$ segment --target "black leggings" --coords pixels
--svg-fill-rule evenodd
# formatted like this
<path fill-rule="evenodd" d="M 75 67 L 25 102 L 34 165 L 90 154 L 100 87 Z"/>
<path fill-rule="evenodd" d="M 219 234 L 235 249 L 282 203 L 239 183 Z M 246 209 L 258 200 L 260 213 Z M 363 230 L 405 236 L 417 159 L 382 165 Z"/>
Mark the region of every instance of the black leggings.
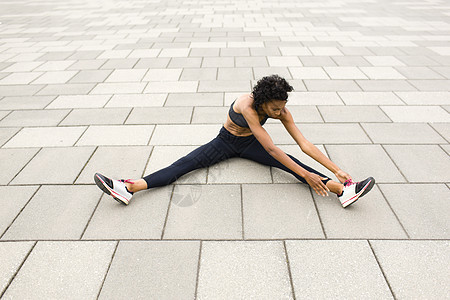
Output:
<path fill-rule="evenodd" d="M 288 168 L 270 155 L 253 135 L 245 137 L 241 137 L 235 136 L 222 127 L 217 137 L 212 140 L 208 143 L 194 150 L 187 155 L 179 159 L 169 166 L 144 177 L 148 188 L 158 187 L 167 185 L 175 181 L 184 174 L 197 169 L 207 167 L 227 159 L 234 157 L 240 157 L 252 160 L 265 165 L 275 167 L 281 169 L 290 173 L 303 183 L 307 183 L 305 179 Z M 291 159 L 303 168 L 310 172 L 317 174 L 327 179 L 321 181 L 325 184 L 331 179 L 321 173 L 302 163 L 291 155 L 287 154 Z"/>

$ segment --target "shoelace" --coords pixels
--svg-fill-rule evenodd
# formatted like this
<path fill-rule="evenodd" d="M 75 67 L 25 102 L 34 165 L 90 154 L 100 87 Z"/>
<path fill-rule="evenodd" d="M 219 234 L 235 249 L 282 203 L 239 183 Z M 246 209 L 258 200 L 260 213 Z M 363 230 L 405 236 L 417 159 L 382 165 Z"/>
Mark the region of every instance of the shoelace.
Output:
<path fill-rule="evenodd" d="M 130 180 L 131 179 L 126 179 L 126 180 L 121 179 L 120 181 L 123 181 L 121 182 L 133 184 L 136 183 Z"/>
<path fill-rule="evenodd" d="M 345 187 L 355 184 L 357 184 L 351 180 L 353 179 L 349 179 L 344 182 L 344 186 L 347 186 Z"/>

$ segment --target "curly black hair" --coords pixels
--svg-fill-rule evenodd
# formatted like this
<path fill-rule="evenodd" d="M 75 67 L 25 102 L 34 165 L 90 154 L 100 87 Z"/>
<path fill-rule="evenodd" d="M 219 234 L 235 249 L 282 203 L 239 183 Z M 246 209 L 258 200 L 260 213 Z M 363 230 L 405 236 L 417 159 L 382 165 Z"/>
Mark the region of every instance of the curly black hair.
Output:
<path fill-rule="evenodd" d="M 253 88 L 252 94 L 254 99 L 253 106 L 257 112 L 259 108 L 263 103 L 272 101 L 273 100 L 283 100 L 287 101 L 288 97 L 287 93 L 293 91 L 293 87 L 283 78 L 276 74 L 273 75 L 262 77 Z"/>

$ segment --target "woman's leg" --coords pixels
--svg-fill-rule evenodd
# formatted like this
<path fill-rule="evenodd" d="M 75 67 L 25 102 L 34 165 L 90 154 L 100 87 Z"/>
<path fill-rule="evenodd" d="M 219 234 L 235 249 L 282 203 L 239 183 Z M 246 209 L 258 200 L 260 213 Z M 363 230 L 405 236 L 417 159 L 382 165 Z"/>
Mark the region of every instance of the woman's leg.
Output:
<path fill-rule="evenodd" d="M 241 157 L 255 161 L 260 163 L 266 165 L 278 168 L 290 173 L 296 177 L 300 181 L 307 184 L 306 180 L 302 177 L 282 164 L 268 153 L 259 142 L 256 138 L 253 143 L 240 154 Z M 330 189 L 330 191 L 339 195 L 342 191 L 343 185 L 330 179 L 325 175 L 314 169 L 306 165 L 301 162 L 296 158 L 291 155 L 287 154 L 291 159 L 303 168 L 310 172 L 314 173 L 326 179 L 321 181 Z"/>
<path fill-rule="evenodd" d="M 168 185 L 175 181 L 183 175 L 196 169 L 207 167 L 224 160 L 237 155 L 227 144 L 224 140 L 219 137 L 217 137 L 208 143 L 194 150 L 187 155 L 179 159 L 169 166 L 144 177 L 144 178 L 136 181 L 132 184 L 126 182 L 127 189 L 134 193 L 141 190 Z"/>

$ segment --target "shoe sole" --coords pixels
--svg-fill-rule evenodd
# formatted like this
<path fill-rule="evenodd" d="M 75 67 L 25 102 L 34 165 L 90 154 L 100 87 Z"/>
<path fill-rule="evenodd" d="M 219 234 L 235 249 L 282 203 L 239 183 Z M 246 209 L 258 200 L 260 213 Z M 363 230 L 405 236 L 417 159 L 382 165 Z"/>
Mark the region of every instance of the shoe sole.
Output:
<path fill-rule="evenodd" d="M 373 178 L 366 186 L 363 190 L 363 192 L 352 201 L 344 206 L 343 204 L 343 208 L 345 208 L 353 204 L 354 203 L 370 191 L 375 183 L 375 181 Z"/>
<path fill-rule="evenodd" d="M 120 203 L 124 205 L 128 205 L 129 204 L 119 198 L 114 196 L 112 193 L 114 193 L 114 192 L 110 190 L 110 189 L 102 179 L 96 174 L 95 173 L 94 180 L 96 184 L 102 191 L 108 195 L 109 195 L 115 200 Z"/>

